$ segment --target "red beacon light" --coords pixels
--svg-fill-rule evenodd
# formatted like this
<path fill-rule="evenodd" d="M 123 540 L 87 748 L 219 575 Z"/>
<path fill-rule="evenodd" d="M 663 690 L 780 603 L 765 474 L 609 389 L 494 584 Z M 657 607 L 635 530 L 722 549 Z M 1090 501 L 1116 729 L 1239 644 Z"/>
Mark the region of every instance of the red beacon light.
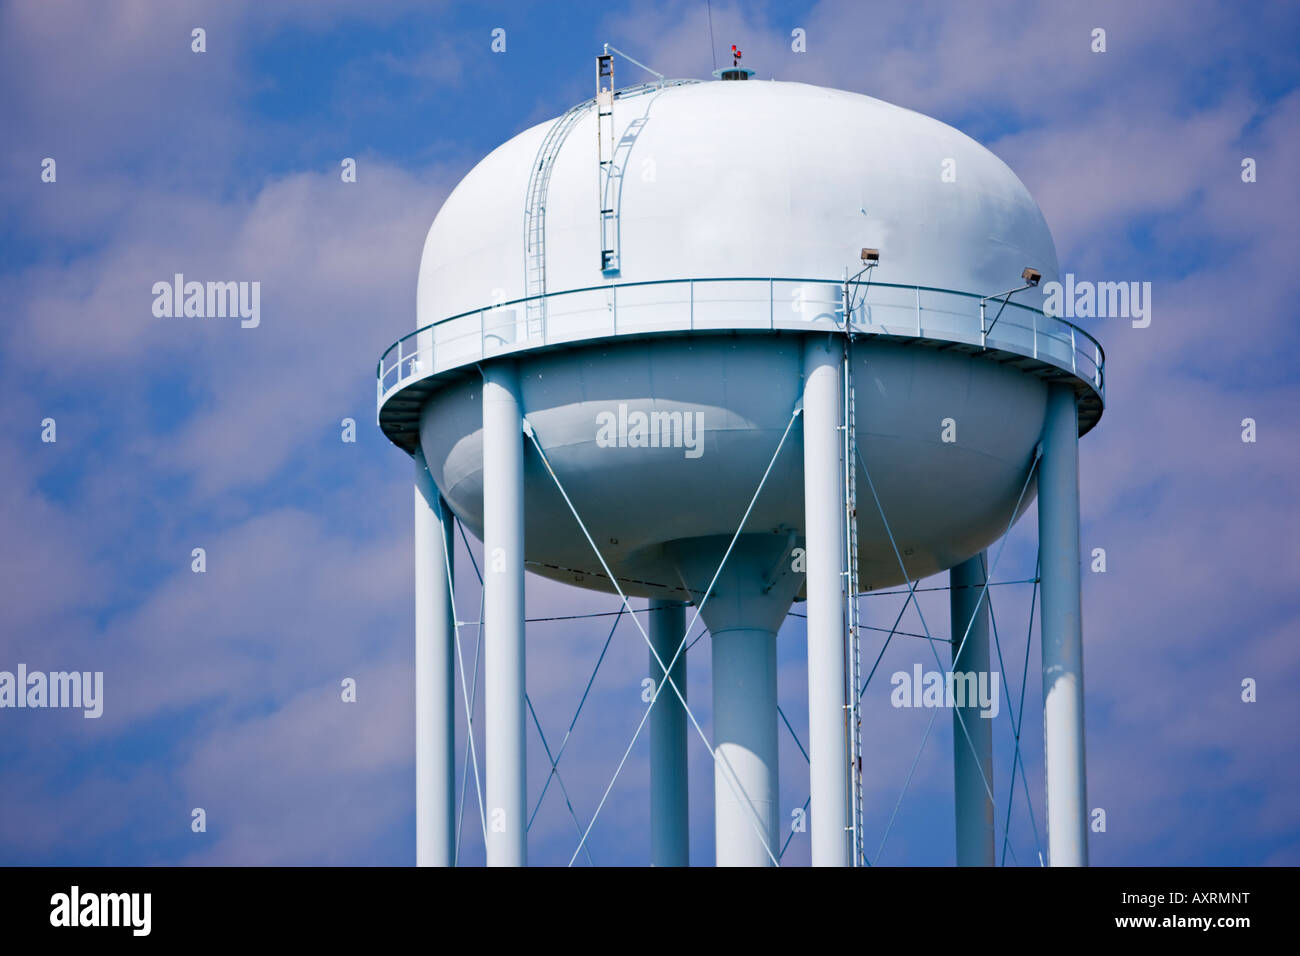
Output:
<path fill-rule="evenodd" d="M 714 71 L 713 75 L 722 80 L 747 80 L 754 75 L 754 71 L 739 65 L 743 55 L 737 45 L 731 44 L 731 53 L 733 61 L 731 68 L 726 67 Z"/>

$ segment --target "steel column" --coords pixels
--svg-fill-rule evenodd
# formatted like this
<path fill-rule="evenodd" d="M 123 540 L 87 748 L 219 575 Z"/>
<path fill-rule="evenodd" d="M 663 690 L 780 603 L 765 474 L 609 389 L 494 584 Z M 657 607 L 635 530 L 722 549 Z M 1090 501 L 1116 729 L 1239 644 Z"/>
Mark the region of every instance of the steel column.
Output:
<path fill-rule="evenodd" d="M 814 866 L 845 866 L 849 864 L 849 825 L 845 639 L 843 606 L 842 511 L 839 450 L 841 342 L 831 335 L 809 335 L 804 344 L 803 419 L 810 782 L 811 861 Z"/>
<path fill-rule="evenodd" d="M 649 604 L 649 635 L 655 653 L 648 653 L 650 674 L 658 690 L 658 697 L 650 718 L 650 765 L 651 863 L 655 866 L 689 866 L 689 821 L 688 816 L 687 717 L 683 705 L 665 679 L 663 670 L 655 655 L 665 664 L 677 658 L 670 671 L 673 684 L 686 696 L 686 654 L 677 652 L 686 632 L 685 605 L 679 601 L 651 600 Z"/>
<path fill-rule="evenodd" d="M 515 369 L 509 361 L 495 361 L 483 365 L 483 389 L 484 607 L 487 865 L 493 866 L 526 866 L 525 745 L 525 703 L 523 453 L 522 412 Z"/>
<path fill-rule="evenodd" d="M 990 795 L 993 783 L 992 748 L 992 719 L 982 717 L 978 697 L 973 701 L 968 697 L 971 683 L 967 682 L 966 706 L 954 708 L 953 724 L 954 746 L 954 788 L 956 815 L 956 859 L 959 866 L 994 866 L 994 805 Z M 983 551 L 950 570 L 950 611 L 954 675 L 984 675 L 990 689 L 995 690 L 990 673 L 989 628 L 989 604 L 984 592 L 985 579 L 984 556 Z"/>
<path fill-rule="evenodd" d="M 1078 416 L 1075 394 L 1070 387 L 1054 383 L 1049 389 L 1038 482 L 1039 545 L 1041 568 L 1041 629 L 1049 862 L 1053 866 L 1087 866 L 1087 832 L 1080 571 L 1078 457 Z"/>
<path fill-rule="evenodd" d="M 417 866 L 452 866 L 454 858 L 454 834 L 455 732 L 453 674 L 454 658 L 454 610 L 451 591 L 452 531 L 451 515 L 435 486 L 420 449 L 415 450 L 414 511 L 416 759 Z"/>

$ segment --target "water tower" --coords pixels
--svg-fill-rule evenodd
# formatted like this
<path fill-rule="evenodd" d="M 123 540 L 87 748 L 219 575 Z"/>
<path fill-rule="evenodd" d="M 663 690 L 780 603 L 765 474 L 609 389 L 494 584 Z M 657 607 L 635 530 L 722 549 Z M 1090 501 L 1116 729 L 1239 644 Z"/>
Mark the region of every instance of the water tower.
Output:
<path fill-rule="evenodd" d="M 427 235 L 418 281 L 418 329 L 386 350 L 379 366 L 378 424 L 414 461 L 415 505 L 418 863 L 451 862 L 455 732 L 452 516 L 483 541 L 487 863 L 526 863 L 524 571 L 634 601 L 656 692 L 650 707 L 652 862 L 687 863 L 686 747 L 701 735 L 714 754 L 717 863 L 771 865 L 778 839 L 776 633 L 794 601 L 806 601 L 812 861 L 816 866 L 860 863 L 861 809 L 856 594 L 951 569 L 955 669 L 989 667 L 984 551 L 1038 495 L 1049 860 L 1054 865 L 1086 864 L 1077 444 L 1103 412 L 1102 350 L 1087 333 L 1042 312 L 1039 284 L 1059 277 L 1053 241 L 1036 203 L 1004 162 L 963 134 L 933 119 L 859 94 L 762 79 L 735 67 L 706 82 L 664 80 L 617 89 L 611 50 L 597 58 L 596 97 L 511 139 L 485 157 L 450 194 Z M 992 863 L 991 736 L 955 709 L 958 863 Z M 712 659 L 712 723 L 699 727 L 686 697 L 684 639 L 697 613 L 708 628 Z"/>

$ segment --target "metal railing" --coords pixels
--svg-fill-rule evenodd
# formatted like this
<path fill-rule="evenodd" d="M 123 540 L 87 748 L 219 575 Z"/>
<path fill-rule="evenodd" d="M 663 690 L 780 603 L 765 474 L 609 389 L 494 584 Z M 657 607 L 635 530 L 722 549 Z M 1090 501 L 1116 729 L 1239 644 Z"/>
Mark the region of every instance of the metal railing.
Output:
<path fill-rule="evenodd" d="M 602 285 L 516 299 L 447 317 L 402 337 L 385 351 L 378 362 L 377 400 L 380 407 L 391 394 L 417 379 L 507 353 L 563 343 L 630 334 L 704 330 L 790 330 L 844 327 L 843 281 L 769 277 L 660 280 Z M 1011 301 L 992 330 L 982 328 L 978 294 L 939 288 L 872 282 L 850 315 L 855 333 L 950 341 L 1016 353 L 1062 368 L 1091 383 L 1104 400 L 1104 352 L 1095 338 L 1066 320 L 1045 314 L 1041 309 Z M 545 299 L 540 321 L 529 321 L 528 304 Z"/>

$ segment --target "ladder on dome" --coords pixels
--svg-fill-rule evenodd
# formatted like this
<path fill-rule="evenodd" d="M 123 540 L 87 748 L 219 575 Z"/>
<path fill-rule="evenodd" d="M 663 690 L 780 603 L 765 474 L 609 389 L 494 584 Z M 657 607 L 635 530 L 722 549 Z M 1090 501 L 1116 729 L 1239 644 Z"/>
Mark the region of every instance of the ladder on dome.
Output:
<path fill-rule="evenodd" d="M 861 678 L 860 639 L 861 626 L 857 596 L 860 590 L 858 560 L 858 544 L 856 494 L 856 460 L 855 391 L 852 378 L 852 342 L 851 319 L 846 308 L 842 379 L 842 458 L 843 466 L 845 567 L 843 592 L 846 630 L 846 648 L 845 725 L 849 740 L 846 784 L 850 803 L 851 815 L 849 833 L 852 867 L 865 863 L 862 774 L 860 686 Z"/>
<path fill-rule="evenodd" d="M 540 337 L 544 334 L 546 311 L 546 284 L 545 231 L 546 198 L 554 164 L 560 149 L 571 130 L 594 105 L 593 101 L 587 100 L 570 108 L 553 123 L 539 148 L 528 182 L 525 211 L 525 276 L 527 332 L 528 338 Z"/>
<path fill-rule="evenodd" d="M 598 157 L 598 190 L 601 244 L 600 266 L 603 276 L 610 277 L 619 273 L 618 232 L 615 211 L 615 181 L 617 177 L 614 161 L 614 75 L 613 54 L 606 53 L 597 56 L 597 90 L 596 94 Z"/>

